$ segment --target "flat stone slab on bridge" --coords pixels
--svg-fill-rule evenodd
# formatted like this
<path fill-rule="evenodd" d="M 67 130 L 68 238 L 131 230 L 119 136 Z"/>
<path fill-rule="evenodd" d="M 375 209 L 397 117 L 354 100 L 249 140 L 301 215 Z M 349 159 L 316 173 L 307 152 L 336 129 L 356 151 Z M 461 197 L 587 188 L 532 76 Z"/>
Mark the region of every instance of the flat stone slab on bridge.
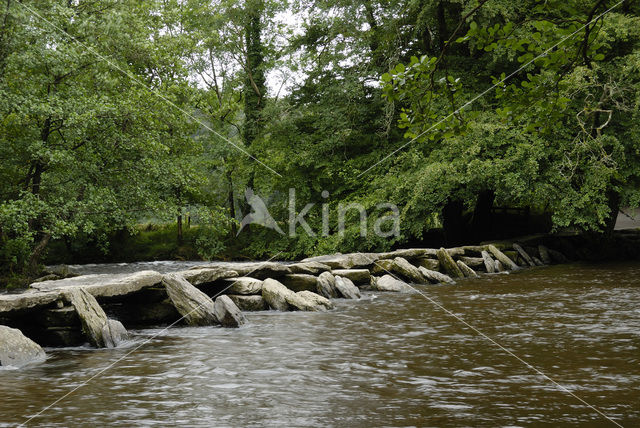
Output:
<path fill-rule="evenodd" d="M 29 309 L 49 305 L 63 299 L 63 295 L 61 291 L 39 292 L 34 290 L 30 290 L 17 294 L 8 294 L 0 295 L 0 315 L 14 311 Z"/>
<path fill-rule="evenodd" d="M 107 297 L 124 296 L 149 287 L 160 285 L 162 278 L 160 273 L 153 271 L 141 271 L 131 274 L 99 274 L 85 275 L 71 278 L 33 283 L 28 290 L 20 293 L 0 295 L 0 314 L 18 310 L 30 309 L 50 305 L 60 300 L 65 300 L 65 291 L 74 288 L 81 288 L 94 297 Z"/>
<path fill-rule="evenodd" d="M 132 293 L 148 287 L 159 285 L 162 280 L 162 275 L 155 271 L 146 270 L 130 274 L 100 274 L 86 275 L 64 279 L 39 282 L 31 284 L 30 288 L 41 291 L 46 291 L 63 290 L 72 287 L 81 287 L 95 297 L 109 297 L 120 296 Z"/>
<path fill-rule="evenodd" d="M 276 278 L 287 274 L 291 274 L 292 272 L 288 265 L 280 262 L 269 261 L 267 262 L 259 262 L 211 262 L 192 267 L 190 270 L 196 270 L 217 269 L 233 271 L 238 274 L 234 276 L 244 277 L 247 276 L 259 279 L 264 279 L 272 277 Z"/>

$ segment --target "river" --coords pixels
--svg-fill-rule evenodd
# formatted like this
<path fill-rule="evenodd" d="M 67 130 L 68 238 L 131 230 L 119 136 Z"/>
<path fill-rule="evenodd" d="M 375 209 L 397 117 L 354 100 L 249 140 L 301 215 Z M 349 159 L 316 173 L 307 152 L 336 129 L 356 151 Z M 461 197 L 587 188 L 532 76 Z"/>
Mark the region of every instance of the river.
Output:
<path fill-rule="evenodd" d="M 573 265 L 538 268 L 511 275 L 495 275 L 460 282 L 454 286 L 420 286 L 422 294 L 366 293 L 362 301 L 337 301 L 337 310 L 325 313 L 249 313 L 248 325 L 239 329 L 199 328 L 146 329 L 133 332 L 133 340 L 119 349 L 49 349 L 47 362 L 21 370 L 0 370 L 0 426 L 14 426 L 25 421 L 74 388 L 81 387 L 26 425 L 67 426 L 324 426 L 616 426 L 607 417 L 626 427 L 640 426 L 640 264 Z M 607 416 L 606 418 L 499 347 L 498 343 Z M 87 266 L 92 273 L 136 270 L 140 265 Z M 162 271 L 183 267 L 165 262 Z M 84 385 L 87 380 L 113 363 L 112 367 Z M 479 334 L 478 330 L 493 339 L 494 343 Z"/>

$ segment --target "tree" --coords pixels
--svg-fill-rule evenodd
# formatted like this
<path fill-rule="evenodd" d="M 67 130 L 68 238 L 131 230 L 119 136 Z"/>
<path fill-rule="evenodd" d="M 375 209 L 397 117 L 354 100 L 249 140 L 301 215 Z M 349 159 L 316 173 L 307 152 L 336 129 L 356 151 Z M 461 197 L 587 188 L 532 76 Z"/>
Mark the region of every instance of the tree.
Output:
<path fill-rule="evenodd" d="M 258 135 L 262 127 L 261 113 L 266 102 L 266 93 L 263 51 L 262 37 L 264 4 L 263 0 L 251 0 L 246 3 L 244 8 L 245 18 L 244 26 L 246 55 L 244 64 L 245 78 L 243 91 L 244 95 L 244 106 L 245 122 L 243 132 L 244 142 L 249 148 Z"/>
<path fill-rule="evenodd" d="M 201 90 L 196 102 L 200 117 L 206 125 L 200 131 L 197 138 L 205 145 L 204 157 L 209 160 L 206 169 L 209 175 L 208 188 L 218 190 L 208 192 L 217 205 L 226 205 L 231 226 L 230 237 L 235 238 L 236 205 L 243 206 L 236 196 L 243 193 L 246 186 L 253 187 L 254 168 L 262 169 L 263 165 L 254 165 L 263 156 L 256 151 L 255 140 L 260 137 L 264 124 L 262 113 L 270 98 L 265 83 L 265 76 L 275 65 L 280 56 L 279 38 L 285 26 L 273 17 L 287 5 L 282 2 L 252 0 L 241 2 L 223 0 L 215 1 L 191 0 L 186 4 L 184 24 L 196 48 L 191 56 L 190 67 Z"/>
<path fill-rule="evenodd" d="M 164 12 L 154 3 L 112 1 L 96 3 L 50 1 L 42 2 L 9 2 L 6 11 L 11 30 L 3 32 L 2 43 L 10 53 L 4 58 L 0 103 L 0 157 L 2 161 L 2 188 L 0 192 L 0 221 L 3 265 L 16 272 L 26 269 L 32 274 L 36 274 L 39 261 L 50 239 L 75 236 L 82 233 L 100 236 L 108 231 L 129 226 L 144 212 L 162 210 L 168 201 L 162 190 L 166 182 L 165 167 L 175 161 L 175 155 L 191 143 L 186 138 L 192 125 L 168 100 L 178 106 L 188 100 L 190 91 L 175 38 L 165 32 Z"/>
<path fill-rule="evenodd" d="M 398 122 L 412 141 L 396 159 L 390 173 L 380 179 L 379 185 L 387 188 L 400 187 L 395 196 L 410 195 L 405 201 L 405 214 L 415 233 L 424 230 L 417 219 L 444 212 L 453 200 L 472 210 L 483 191 L 490 191 L 501 205 L 534 207 L 552 212 L 555 227 L 573 226 L 582 230 L 607 231 L 612 229 L 620 202 L 637 206 L 638 156 L 637 124 L 632 118 L 638 94 L 637 54 L 639 49 L 638 10 L 629 3 L 605 13 L 614 2 L 518 2 L 504 9 L 475 1 L 467 4 L 460 14 L 459 30 L 442 48 L 439 55 L 414 56 L 408 63 L 398 65 L 382 78 L 385 83 L 385 96 L 404 105 Z M 411 183 L 412 192 L 401 183 Z M 467 60 L 461 58 L 458 53 L 466 53 Z M 509 75 L 521 67 L 523 72 Z"/>

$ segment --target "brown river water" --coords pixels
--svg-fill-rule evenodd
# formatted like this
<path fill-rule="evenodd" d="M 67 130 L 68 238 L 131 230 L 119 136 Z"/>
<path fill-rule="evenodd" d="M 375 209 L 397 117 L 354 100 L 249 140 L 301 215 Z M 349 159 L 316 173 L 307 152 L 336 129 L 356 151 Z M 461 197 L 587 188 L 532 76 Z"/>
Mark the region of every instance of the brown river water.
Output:
<path fill-rule="evenodd" d="M 454 286 L 419 286 L 425 295 L 488 336 L 606 415 L 601 415 L 419 294 L 367 293 L 361 301 L 337 301 L 337 310 L 325 313 L 250 313 L 248 325 L 239 329 L 195 328 L 150 329 L 134 331 L 133 340 L 119 349 L 101 350 L 85 348 L 49 349 L 47 362 L 21 370 L 0 370 L 0 426 L 107 426 L 337 426 L 362 427 L 385 426 L 505 426 L 616 426 L 610 419 L 625 427 L 640 427 L 640 264 L 575 265 L 538 268 L 511 275 L 498 275 L 463 281 Z M 77 390 L 35 418 L 28 419 L 77 386 Z M 83 386 L 87 380 L 122 357 L 119 362 Z"/>

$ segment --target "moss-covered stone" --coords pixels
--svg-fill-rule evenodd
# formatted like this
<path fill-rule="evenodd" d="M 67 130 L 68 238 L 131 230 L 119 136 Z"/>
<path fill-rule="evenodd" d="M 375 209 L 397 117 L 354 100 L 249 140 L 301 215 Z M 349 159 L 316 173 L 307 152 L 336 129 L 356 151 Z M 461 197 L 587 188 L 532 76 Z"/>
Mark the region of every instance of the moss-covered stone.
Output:
<path fill-rule="evenodd" d="M 477 273 L 463 262 L 459 259 L 456 263 L 465 276 L 466 277 L 478 277 Z"/>
<path fill-rule="evenodd" d="M 463 278 L 464 275 L 456 263 L 448 252 L 444 248 L 440 248 L 436 254 L 443 270 L 453 278 Z"/>
<path fill-rule="evenodd" d="M 505 269 L 514 270 L 518 270 L 519 268 L 515 262 L 508 257 L 501 251 L 493 245 L 488 245 L 487 248 L 493 255 L 497 260 L 499 260 Z"/>

